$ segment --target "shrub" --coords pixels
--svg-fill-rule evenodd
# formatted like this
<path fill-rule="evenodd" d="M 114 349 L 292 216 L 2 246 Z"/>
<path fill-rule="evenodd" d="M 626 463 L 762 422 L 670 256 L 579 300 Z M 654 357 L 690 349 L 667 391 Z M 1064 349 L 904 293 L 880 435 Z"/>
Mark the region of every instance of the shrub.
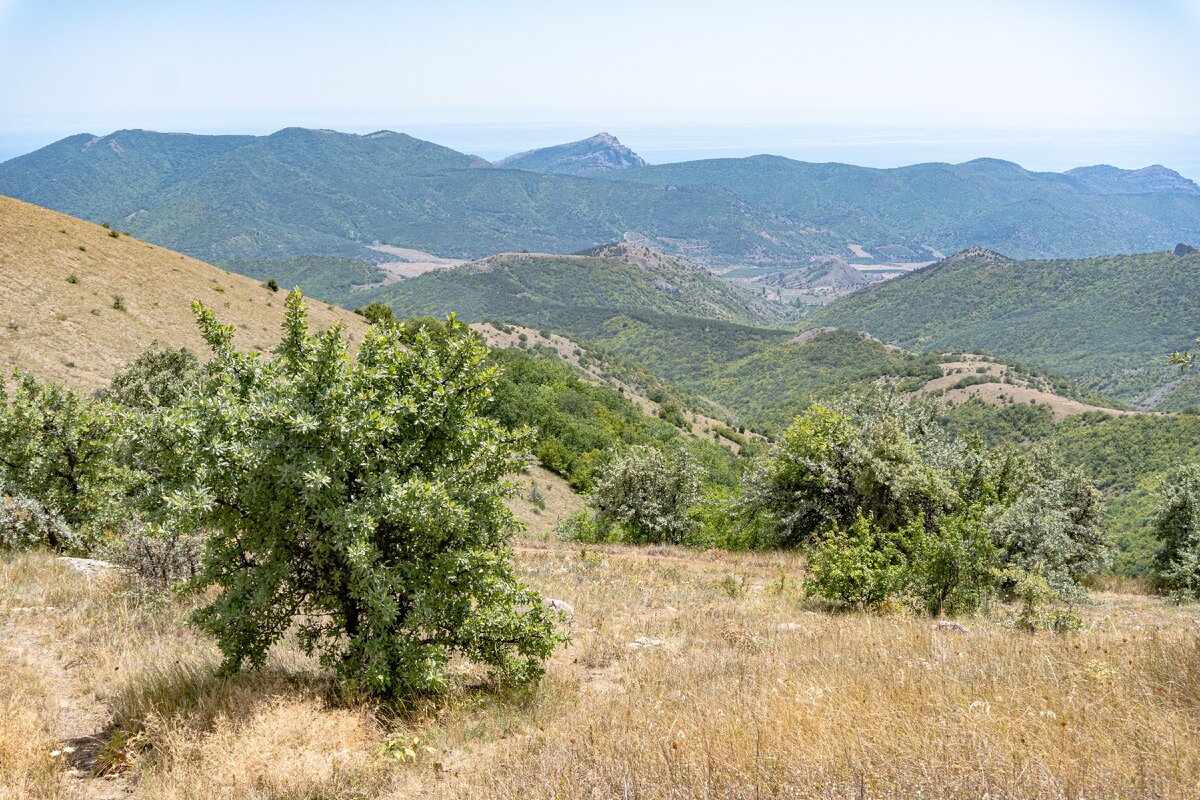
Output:
<path fill-rule="evenodd" d="M 557 538 L 563 541 L 571 541 L 583 543 L 597 543 L 606 541 L 605 534 L 597 524 L 595 516 L 587 511 L 577 511 L 562 519 L 557 525 L 555 531 Z"/>
<path fill-rule="evenodd" d="M 917 527 L 910 558 L 909 589 L 914 605 L 931 616 L 972 613 L 987 605 L 994 595 L 996 587 L 996 550 L 990 533 L 978 513 L 944 516 L 935 530 L 925 530 L 923 525 Z"/>
<path fill-rule="evenodd" d="M 391 307 L 378 302 L 373 301 L 366 306 L 361 308 L 355 309 L 355 313 L 366 318 L 372 325 L 378 325 L 394 321 L 394 311 Z"/>
<path fill-rule="evenodd" d="M 273 278 L 269 278 L 265 285 L 271 292 L 278 292 L 280 288 L 278 282 Z"/>
<path fill-rule="evenodd" d="M 807 569 L 810 575 L 805 587 L 807 596 L 818 596 L 839 603 L 866 608 L 877 608 L 895 597 L 906 585 L 908 578 L 908 563 L 901 546 L 907 532 L 892 532 L 880 528 L 860 514 L 844 529 L 836 524 L 826 533 L 814 539 L 807 551 Z"/>
<path fill-rule="evenodd" d="M 172 405 L 180 399 L 198 379 L 201 368 L 201 364 L 196 354 L 186 347 L 170 348 L 154 342 L 115 374 L 108 386 L 96 392 L 97 399 L 113 402 L 125 408 L 146 411 L 156 407 Z"/>
<path fill-rule="evenodd" d="M 16 375 L 11 402 L 0 382 L 0 485 L 7 485 L 12 493 L 37 501 L 85 538 L 115 527 L 124 517 L 122 502 L 130 476 L 117 460 L 119 420 L 108 408 L 57 384 L 39 384 L 31 375 Z"/>
<path fill-rule="evenodd" d="M 1156 577 L 1162 587 L 1182 599 L 1200 599 L 1200 464 L 1190 464 L 1169 476 L 1160 492 L 1153 523 L 1155 534 L 1162 544 L 1155 563 Z"/>
<path fill-rule="evenodd" d="M 36 500 L 22 496 L 0 491 L 0 550 L 26 550 L 38 547 L 47 547 L 62 551 L 73 551 L 81 548 L 82 542 L 66 523 L 60 515 Z"/>
<path fill-rule="evenodd" d="M 214 355 L 197 386 L 175 406 L 150 416 L 144 436 L 147 461 L 157 463 L 162 474 L 152 506 L 158 526 L 211 531 L 194 589 L 217 589 L 193 617 L 197 626 L 216 637 L 227 673 L 263 663 L 271 647 L 296 623 L 301 644 L 338 670 L 344 692 L 390 698 L 446 689 L 448 664 L 456 655 L 488 666 L 500 681 L 530 681 L 541 675 L 541 662 L 563 638 L 537 595 L 518 581 L 510 566 L 508 540 L 517 523 L 504 502 L 514 488 L 504 480 L 526 438 L 482 416 L 495 378 L 484 345 L 452 316 L 440 341 L 423 329 L 407 344 L 393 326 L 373 326 L 352 359 L 340 325 L 317 337 L 309 333 L 302 296 L 295 291 L 288 296 L 284 335 L 273 362 L 234 349 L 232 327 L 219 324 L 210 310 L 195 304 L 201 330 Z"/>
<path fill-rule="evenodd" d="M 112 301 L 111 307 L 115 310 L 122 311 L 126 311 L 127 309 L 124 297 L 121 295 L 114 295 Z"/>
<path fill-rule="evenodd" d="M 140 527 L 127 533 L 110 543 L 103 551 L 106 558 L 127 567 L 143 580 L 159 589 L 167 589 L 181 582 L 195 579 L 200 569 L 204 536 L 175 529 L 157 530 Z"/>
<path fill-rule="evenodd" d="M 625 540 L 635 543 L 682 543 L 694 524 L 688 512 L 698 499 L 701 485 L 701 471 L 687 451 L 667 453 L 649 446 L 636 446 L 615 457 L 603 467 L 597 477 L 591 499 L 597 510 L 598 525 L 604 530 L 620 525 Z"/>

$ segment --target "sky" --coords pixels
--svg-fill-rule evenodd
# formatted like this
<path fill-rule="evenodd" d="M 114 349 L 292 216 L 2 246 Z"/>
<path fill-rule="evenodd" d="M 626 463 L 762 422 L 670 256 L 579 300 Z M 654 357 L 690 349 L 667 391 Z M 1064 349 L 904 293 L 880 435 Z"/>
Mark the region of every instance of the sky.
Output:
<path fill-rule="evenodd" d="M 130 0 L 0 0 L 0 160 L 74 133 L 104 134 L 120 128 L 262 133 L 293 125 L 365 132 L 388 127 L 489 157 L 609 130 L 652 161 L 761 152 L 887 166 L 919 160 L 957 160 L 984 155 L 1014 158 L 1033 168 L 1053 169 L 1102 161 L 1128 167 L 1157 162 L 1200 176 L 1200 0 L 949 0 L 808 2 L 801 0 L 548 2 L 539 0 L 409 2 L 230 0 L 187 2 Z"/>

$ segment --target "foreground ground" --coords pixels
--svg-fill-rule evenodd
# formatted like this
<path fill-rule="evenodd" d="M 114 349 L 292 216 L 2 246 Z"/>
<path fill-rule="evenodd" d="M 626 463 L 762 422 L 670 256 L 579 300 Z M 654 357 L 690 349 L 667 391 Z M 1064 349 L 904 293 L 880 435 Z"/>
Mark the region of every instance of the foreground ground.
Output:
<path fill-rule="evenodd" d="M 188 601 L 146 592 L 118 573 L 82 573 L 46 554 L 0 557 L 0 798 L 296 798 L 439 797 L 538 798 L 847 797 L 1193 798 L 1200 795 L 1200 609 L 1133 595 L 1097 594 L 1083 611 L 1088 625 L 1077 635 L 1021 634 L 1005 626 L 1002 611 L 989 621 L 968 620 L 969 632 L 933 631 L 928 620 L 823 613 L 801 599 L 799 562 L 790 556 L 705 554 L 683 551 L 560 544 L 533 530 L 518 544 L 519 567 L 532 585 L 574 605 L 573 642 L 555 657 L 537 691 L 501 696 L 472 686 L 469 672 L 453 696 L 396 713 L 330 705 L 327 685 L 316 665 L 289 647 L 281 648 L 265 671 L 223 681 L 212 678 L 216 650 L 182 624 Z"/>

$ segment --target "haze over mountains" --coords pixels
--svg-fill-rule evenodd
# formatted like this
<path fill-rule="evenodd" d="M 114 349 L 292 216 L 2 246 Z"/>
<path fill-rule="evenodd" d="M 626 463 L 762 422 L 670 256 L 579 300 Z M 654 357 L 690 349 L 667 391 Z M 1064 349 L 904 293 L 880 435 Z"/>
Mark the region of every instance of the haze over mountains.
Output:
<path fill-rule="evenodd" d="M 571 252 L 630 237 L 713 268 L 747 265 L 782 268 L 806 264 L 814 256 L 838 256 L 861 263 L 924 262 L 969 246 L 986 246 L 1015 257 L 1076 257 L 1169 249 L 1178 241 L 1200 241 L 1200 187 L 1162 166 L 1130 171 L 1100 166 L 1059 173 L 1034 173 L 1012 163 L 983 159 L 956 165 L 932 163 L 885 170 L 838 164 L 812 164 L 771 156 L 647 165 L 610 135 L 520 154 L 497 164 L 387 130 L 364 136 L 289 127 L 269 136 L 204 136 L 124 130 L 102 137 L 82 133 L 0 165 L 0 192 L 90 220 L 107 221 L 153 242 L 210 260 L 269 259 L 316 255 L 377 259 L 371 244 L 421 249 L 442 257 L 475 258 L 505 251 Z"/>

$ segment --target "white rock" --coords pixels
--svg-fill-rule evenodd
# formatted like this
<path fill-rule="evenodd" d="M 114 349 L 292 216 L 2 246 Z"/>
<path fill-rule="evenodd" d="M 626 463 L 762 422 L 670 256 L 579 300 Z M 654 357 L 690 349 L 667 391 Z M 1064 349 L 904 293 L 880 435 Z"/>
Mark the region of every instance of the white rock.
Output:
<path fill-rule="evenodd" d="M 638 650 L 651 649 L 665 646 L 667 643 L 663 640 L 644 637 L 639 637 L 628 645 L 629 649 L 634 650 Z"/>
<path fill-rule="evenodd" d="M 67 557 L 59 557 L 57 560 L 72 569 L 82 573 L 91 575 L 106 572 L 125 571 L 125 568 L 113 563 L 95 559 Z"/>
<path fill-rule="evenodd" d="M 937 631 L 946 631 L 960 633 L 968 633 L 969 629 L 959 623 L 948 620 L 939 620 L 932 625 L 930 629 Z"/>
<path fill-rule="evenodd" d="M 568 621 L 572 621 L 574 616 L 574 609 L 572 605 L 563 600 L 551 598 L 544 598 L 543 603 L 544 607 L 552 611 L 560 612 L 566 615 Z"/>

